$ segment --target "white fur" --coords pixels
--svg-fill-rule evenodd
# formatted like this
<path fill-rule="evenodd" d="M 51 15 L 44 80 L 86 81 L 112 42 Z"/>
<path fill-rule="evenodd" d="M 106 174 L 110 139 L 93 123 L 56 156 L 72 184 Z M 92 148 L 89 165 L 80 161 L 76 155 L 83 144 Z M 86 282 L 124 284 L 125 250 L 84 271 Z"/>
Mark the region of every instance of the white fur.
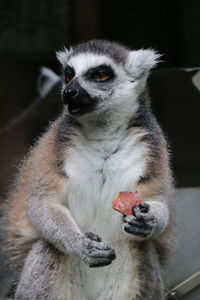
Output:
<path fill-rule="evenodd" d="M 137 276 L 138 270 L 138 261 L 137 258 L 133 265 L 132 261 L 133 257 L 137 257 L 138 253 L 132 249 L 132 256 L 130 256 L 130 250 L 127 245 L 128 244 L 120 243 L 114 246 L 118 256 L 117 259 L 112 262 L 112 265 L 106 267 L 98 268 L 90 268 L 83 263 L 79 261 L 76 258 L 72 258 L 70 266 L 71 272 L 70 272 L 69 268 L 69 263 L 65 266 L 68 268 L 68 272 L 69 273 L 65 272 L 66 276 L 63 281 L 64 284 L 60 287 L 60 291 L 62 291 L 61 298 L 59 299 L 71 300 L 75 300 L 79 299 L 84 300 L 122 300 L 128 300 L 132 299 L 134 295 L 138 293 L 139 279 Z"/>
<path fill-rule="evenodd" d="M 79 82 L 83 88 L 87 90 L 90 95 L 94 97 L 96 96 L 101 98 L 103 100 L 109 98 L 109 100 L 112 93 L 112 90 L 105 89 L 104 93 L 102 89 L 97 88 L 96 84 L 87 81 L 83 76 L 89 69 L 94 68 L 103 64 L 110 66 L 111 66 L 115 73 L 117 78 L 114 80 L 117 80 L 114 86 L 115 86 L 115 95 L 113 95 L 113 99 L 116 95 L 117 93 L 118 97 L 124 96 L 124 92 L 126 92 L 126 88 L 120 89 L 120 85 L 123 83 L 127 83 L 128 79 L 122 66 L 117 64 L 110 58 L 106 56 L 89 53 L 82 53 L 69 59 L 68 63 L 75 71 L 75 78 L 78 78 Z M 119 90 L 117 87 L 118 83 L 119 85 Z M 123 90 L 123 95 L 122 93 Z"/>
<path fill-rule="evenodd" d="M 82 232 L 90 231 L 100 235 L 103 240 L 111 243 L 116 251 L 117 258 L 109 267 L 90 269 L 83 263 L 79 268 L 75 268 L 76 272 L 71 274 L 74 283 L 71 287 L 72 296 L 68 299 L 77 299 L 78 295 L 84 300 L 84 295 L 88 295 L 85 299 L 93 299 L 97 300 L 114 299 L 119 300 L 124 299 L 131 299 L 129 294 L 134 288 L 137 293 L 137 277 L 133 283 L 134 274 L 136 274 L 137 265 L 133 265 L 129 250 L 126 241 L 126 236 L 123 230 L 122 221 L 122 215 L 112 209 L 112 201 L 116 195 L 121 191 L 135 191 L 137 181 L 144 171 L 145 165 L 145 156 L 148 151 L 145 144 L 139 141 L 144 134 L 142 131 L 135 130 L 128 134 L 124 127 L 120 131 L 116 132 L 101 130 L 92 135 L 88 132 L 75 138 L 73 150 L 70 154 L 68 153 L 64 169 L 69 177 L 68 182 L 68 187 L 69 191 L 67 202 L 72 215 L 79 226 Z M 118 147 L 120 148 L 116 153 L 112 154 Z M 73 265 L 79 265 L 76 259 Z M 82 280 L 82 285 L 80 285 L 80 280 Z M 107 160 L 103 159 L 107 156 Z"/>
<path fill-rule="evenodd" d="M 96 67 L 102 64 L 106 64 L 114 67 L 114 69 L 118 68 L 122 70 L 122 67 L 114 63 L 114 61 L 110 58 L 104 55 L 100 55 L 89 53 L 81 53 L 69 59 L 68 64 L 74 68 L 75 70 L 76 76 L 80 76 L 81 75 L 85 72 L 91 68 Z"/>
<path fill-rule="evenodd" d="M 139 78 L 142 75 L 147 72 L 151 69 L 156 66 L 161 55 L 155 52 L 154 50 L 150 49 L 139 49 L 141 50 L 130 51 L 126 66 L 127 69 L 132 73 L 135 78 Z"/>
<path fill-rule="evenodd" d="M 75 71 L 75 76 L 78 80 L 80 85 L 93 97 L 97 97 L 102 100 L 98 102 L 97 108 L 92 114 L 94 115 L 95 119 L 99 113 L 111 112 L 114 118 L 120 118 L 123 116 L 125 120 L 133 116 L 136 111 L 138 107 L 137 99 L 139 95 L 144 88 L 146 81 L 146 76 L 144 76 L 139 80 L 133 82 L 131 77 L 125 70 L 121 65 L 117 64 L 110 58 L 106 56 L 89 53 L 81 53 L 76 56 L 69 58 L 68 63 Z M 97 87 L 96 84 L 85 79 L 83 75 L 91 68 L 97 67 L 98 66 L 104 64 L 111 66 L 115 73 L 115 79 L 113 83 L 110 88 L 106 88 L 103 90 Z M 65 88 L 67 84 L 63 83 L 63 91 Z M 84 119 L 88 117 L 86 114 L 83 118 Z M 91 118 L 91 114 L 89 114 L 89 118 Z"/>
<path fill-rule="evenodd" d="M 134 52 L 134 56 L 130 53 L 125 70 L 122 65 L 118 65 L 108 56 L 85 53 L 69 58 L 68 63 L 74 70 L 81 86 L 93 96 L 97 96 L 101 99 L 97 110 L 78 118 L 84 129 L 79 135 L 74 137 L 72 150 L 67 152 L 64 170 L 68 176 L 66 203 L 73 217 L 83 233 L 89 231 L 100 235 L 103 240 L 112 244 L 116 252 L 117 259 L 107 267 L 91 269 L 85 264 L 72 257 L 71 264 L 71 271 L 66 276 L 65 282 L 70 283 L 62 293 L 67 293 L 67 299 L 97 300 L 120 299 L 129 300 L 137 293 L 139 285 L 137 276 L 138 260 L 133 258 L 134 252 L 130 253 L 126 242 L 127 236 L 123 230 L 122 215 L 112 209 L 112 201 L 120 191 L 135 191 L 138 180 L 146 168 L 146 156 L 148 152 L 147 144 L 140 142 L 145 133 L 138 129 L 127 131 L 127 121 L 136 113 L 138 106 L 138 96 L 144 87 L 147 76 L 143 71 L 148 72 L 150 67 L 155 64 L 156 54 L 151 51 L 149 61 L 147 57 L 147 52 Z M 87 82 L 83 76 L 87 70 L 102 64 L 106 64 L 112 67 L 116 76 L 112 89 L 98 90 L 94 83 Z M 102 116 L 109 123 L 108 127 L 101 128 L 95 123 L 98 118 L 102 121 Z M 142 63 L 142 79 L 133 82 L 133 74 L 137 74 Z M 135 63 L 135 59 L 140 61 Z"/>
<path fill-rule="evenodd" d="M 70 56 L 72 52 L 72 48 L 70 47 L 69 51 L 65 46 L 64 49 L 61 51 L 56 52 L 56 56 L 58 60 L 63 66 L 64 67 L 67 63 Z"/>

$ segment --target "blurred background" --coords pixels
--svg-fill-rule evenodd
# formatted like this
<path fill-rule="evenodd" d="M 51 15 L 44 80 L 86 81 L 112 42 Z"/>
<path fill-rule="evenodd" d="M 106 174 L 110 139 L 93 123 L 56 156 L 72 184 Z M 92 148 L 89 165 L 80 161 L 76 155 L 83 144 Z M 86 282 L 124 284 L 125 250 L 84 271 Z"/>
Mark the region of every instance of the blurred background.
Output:
<path fill-rule="evenodd" d="M 180 242 L 175 263 L 169 269 L 166 277 L 169 288 L 188 278 L 200 269 L 199 253 L 200 249 L 200 231 L 199 220 L 200 200 L 200 55 L 200 0 L 170 0 L 166 1 L 154 0 L 106 0 L 0 0 L 0 7 L 0 208 L 5 205 L 6 194 L 10 182 L 16 172 L 19 161 L 36 139 L 45 129 L 51 121 L 55 119 L 62 107 L 58 82 L 45 96 L 38 93 L 38 79 L 41 66 L 46 66 L 59 75 L 60 67 L 56 59 L 55 52 L 71 45 L 94 38 L 101 38 L 115 40 L 123 43 L 133 49 L 152 47 L 163 55 L 163 61 L 159 65 L 157 69 L 152 71 L 148 81 L 153 110 L 157 117 L 169 141 L 170 147 L 172 168 L 174 172 L 176 185 L 179 188 L 176 193 L 178 234 Z M 4 263 L 5 259 L 0 247 L 0 298 L 9 293 L 12 274 Z M 194 300 L 200 299 L 200 287 L 181 299 Z M 0 217 L 4 211 L 0 209 Z M 2 237 L 0 229 L 0 245 Z"/>
<path fill-rule="evenodd" d="M 153 108 L 170 142 L 172 155 L 172 165 L 174 170 L 177 186 L 200 186 L 200 180 L 199 172 L 200 168 L 199 154 L 200 150 L 199 134 L 200 126 L 199 118 L 200 104 L 200 92 L 192 83 L 192 77 L 195 73 L 194 70 L 181 71 L 173 68 L 198 68 L 200 64 L 200 41 L 199 37 L 200 23 L 200 0 L 194 0 L 153 1 L 113 0 L 108 1 L 102 0 L 44 0 L 40 1 L 28 0 L 0 0 L 0 106 L 0 128 L 4 127 L 23 110 L 30 105 L 37 93 L 36 84 L 40 66 L 46 65 L 59 74 L 59 66 L 56 60 L 55 51 L 79 42 L 94 38 L 105 38 L 119 41 L 135 49 L 143 47 L 152 47 L 164 54 L 163 61 L 150 79 L 150 92 L 153 96 Z"/>

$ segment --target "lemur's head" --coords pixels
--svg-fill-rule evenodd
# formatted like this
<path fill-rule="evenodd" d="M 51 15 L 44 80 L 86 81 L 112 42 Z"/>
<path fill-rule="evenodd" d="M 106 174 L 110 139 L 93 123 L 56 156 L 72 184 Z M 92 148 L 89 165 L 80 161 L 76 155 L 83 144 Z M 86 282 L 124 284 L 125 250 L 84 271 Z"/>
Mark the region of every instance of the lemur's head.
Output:
<path fill-rule="evenodd" d="M 63 71 L 63 83 L 62 90 L 64 103 L 67 104 L 70 114 L 77 116 L 81 116 L 93 112 L 99 112 L 111 109 L 125 109 L 129 110 L 135 106 L 137 97 L 144 88 L 147 75 L 149 70 L 156 65 L 159 55 L 150 49 L 133 51 L 117 43 L 101 40 L 93 40 L 88 42 L 77 45 L 69 50 L 65 49 L 57 53 L 57 57 L 62 65 Z"/>

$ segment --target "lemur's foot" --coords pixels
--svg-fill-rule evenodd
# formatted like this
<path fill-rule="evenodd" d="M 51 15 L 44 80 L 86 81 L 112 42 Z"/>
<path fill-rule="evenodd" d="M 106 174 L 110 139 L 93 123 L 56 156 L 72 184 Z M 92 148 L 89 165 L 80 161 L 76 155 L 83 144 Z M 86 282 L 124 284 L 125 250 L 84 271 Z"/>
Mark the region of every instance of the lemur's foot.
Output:
<path fill-rule="evenodd" d="M 111 245 L 102 241 L 102 240 L 98 235 L 88 232 L 83 235 L 82 245 L 81 258 L 89 267 L 99 267 L 106 266 L 112 263 L 112 262 L 116 257 L 115 252 Z"/>
<path fill-rule="evenodd" d="M 123 227 L 126 232 L 135 236 L 143 238 L 147 238 L 153 234 L 155 227 L 155 217 L 150 211 L 150 205 L 145 202 L 139 205 L 138 205 L 133 208 L 133 212 L 135 216 L 124 216 L 123 221 Z"/>

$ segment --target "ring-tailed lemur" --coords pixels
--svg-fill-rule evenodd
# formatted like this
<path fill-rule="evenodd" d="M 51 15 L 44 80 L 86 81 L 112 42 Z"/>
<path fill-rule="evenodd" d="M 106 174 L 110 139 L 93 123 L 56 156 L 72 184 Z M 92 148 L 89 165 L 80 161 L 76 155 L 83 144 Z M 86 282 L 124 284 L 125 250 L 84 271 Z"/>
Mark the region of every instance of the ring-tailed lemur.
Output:
<path fill-rule="evenodd" d="M 64 103 L 63 112 L 30 151 L 21 168 L 14 187 L 10 194 L 10 209 L 7 219 L 7 245 L 19 275 L 15 299 L 89 300 L 163 300 L 163 288 L 162 272 L 170 246 L 173 224 L 171 204 L 172 184 L 166 142 L 161 130 L 151 112 L 146 86 L 149 70 L 156 65 L 159 56 L 151 49 L 132 51 L 117 43 L 100 40 L 94 40 L 74 46 L 70 51 L 65 50 L 56 54 L 62 65 L 63 73 L 62 93 Z M 120 191 L 137 191 L 144 203 L 135 209 L 135 216 L 123 216 L 112 209 L 111 202 Z"/>

